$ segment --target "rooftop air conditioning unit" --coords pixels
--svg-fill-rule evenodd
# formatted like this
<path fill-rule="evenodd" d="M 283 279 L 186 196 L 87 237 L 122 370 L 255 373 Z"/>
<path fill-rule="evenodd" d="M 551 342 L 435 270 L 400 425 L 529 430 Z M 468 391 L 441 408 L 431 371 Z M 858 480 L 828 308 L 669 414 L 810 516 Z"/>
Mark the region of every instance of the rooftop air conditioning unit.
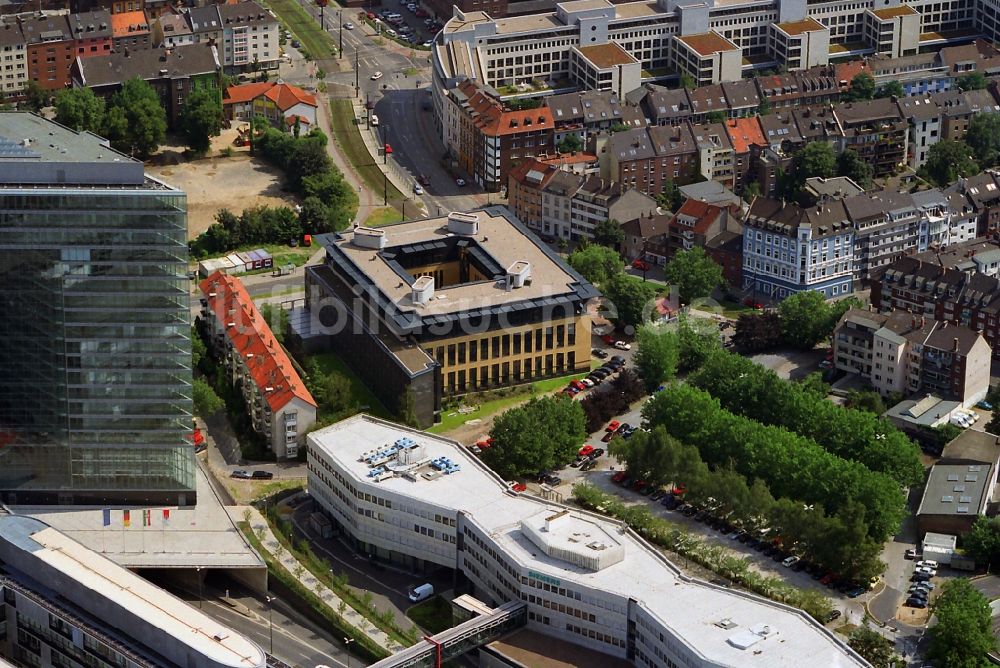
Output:
<path fill-rule="evenodd" d="M 387 236 L 384 230 L 360 226 L 354 229 L 353 234 L 353 242 L 360 247 L 381 250 L 385 248 L 387 241 Z"/>
<path fill-rule="evenodd" d="M 411 297 L 414 304 L 425 305 L 433 298 L 434 290 L 434 278 L 430 276 L 421 276 L 416 279 L 412 285 Z"/>
<path fill-rule="evenodd" d="M 512 288 L 523 288 L 526 283 L 530 283 L 531 277 L 531 266 L 529 262 L 522 260 L 517 260 L 507 268 L 507 273 L 508 279 Z"/>
<path fill-rule="evenodd" d="M 458 212 L 453 212 L 448 215 L 447 226 L 448 231 L 458 235 L 469 236 L 474 236 L 478 234 L 479 230 L 478 215 Z"/>

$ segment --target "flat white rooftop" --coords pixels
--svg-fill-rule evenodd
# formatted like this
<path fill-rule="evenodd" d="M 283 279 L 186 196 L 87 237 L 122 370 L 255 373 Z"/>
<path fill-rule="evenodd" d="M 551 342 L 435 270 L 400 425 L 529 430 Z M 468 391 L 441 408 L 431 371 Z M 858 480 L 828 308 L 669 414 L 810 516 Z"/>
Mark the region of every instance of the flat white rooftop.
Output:
<path fill-rule="evenodd" d="M 59 530 L 85 546 L 107 557 L 119 565 L 128 568 L 265 568 L 264 564 L 242 536 L 213 490 L 202 469 L 198 466 L 196 473 L 198 502 L 196 506 L 178 507 L 157 506 L 151 510 L 152 526 L 143 527 L 141 508 L 130 506 L 131 526 L 125 529 L 122 523 L 122 507 L 112 507 L 112 526 L 103 527 L 103 507 L 11 506 L 12 514 L 34 517 Z M 169 521 L 163 522 L 162 508 L 169 508 Z"/>
<path fill-rule="evenodd" d="M 541 520 L 566 508 L 533 497 L 509 493 L 505 482 L 453 441 L 360 414 L 309 435 L 312 445 L 356 478 L 355 484 L 366 484 L 457 512 L 465 511 L 484 532 L 493 536 L 510 557 L 531 570 L 562 581 L 576 583 L 636 600 L 666 627 L 685 640 L 709 662 L 741 668 L 798 668 L 806 663 L 827 668 L 868 665 L 804 612 L 754 596 L 691 579 L 685 576 L 660 553 L 616 523 L 572 508 L 571 515 L 581 517 L 622 546 L 623 559 L 596 572 L 544 554 L 521 530 L 521 523 Z M 413 481 L 397 475 L 374 483 L 368 476 L 369 466 L 360 460 L 361 454 L 393 443 L 404 436 L 423 446 L 425 455 L 431 459 L 446 457 L 460 468 L 457 472 L 429 480 L 417 475 Z"/>
<path fill-rule="evenodd" d="M 85 600 L 74 600 L 73 592 L 60 592 L 76 605 L 95 614 L 105 608 L 108 601 L 164 632 L 164 640 L 170 638 L 217 663 L 236 668 L 259 668 L 265 664 L 266 658 L 260 647 L 240 634 L 227 628 L 190 605 L 56 530 L 34 519 L 16 516 L 0 516 L 0 537 L 30 554 L 29 564 L 37 561 L 75 581 L 93 595 Z M 44 573 L 25 573 L 30 577 L 44 577 Z"/>

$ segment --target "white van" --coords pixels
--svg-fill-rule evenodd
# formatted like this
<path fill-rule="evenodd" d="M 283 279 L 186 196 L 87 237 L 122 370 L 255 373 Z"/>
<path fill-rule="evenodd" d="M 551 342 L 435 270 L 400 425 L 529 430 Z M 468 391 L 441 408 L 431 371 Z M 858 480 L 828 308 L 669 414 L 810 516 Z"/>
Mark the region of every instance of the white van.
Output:
<path fill-rule="evenodd" d="M 387 35 L 392 38 L 394 38 L 398 36 L 398 34 L 395 30 L 391 29 L 385 29 L 383 32 Z"/>
<path fill-rule="evenodd" d="M 423 601 L 433 596 L 434 594 L 434 588 L 429 582 L 409 588 L 408 597 L 411 602 L 415 603 Z"/>

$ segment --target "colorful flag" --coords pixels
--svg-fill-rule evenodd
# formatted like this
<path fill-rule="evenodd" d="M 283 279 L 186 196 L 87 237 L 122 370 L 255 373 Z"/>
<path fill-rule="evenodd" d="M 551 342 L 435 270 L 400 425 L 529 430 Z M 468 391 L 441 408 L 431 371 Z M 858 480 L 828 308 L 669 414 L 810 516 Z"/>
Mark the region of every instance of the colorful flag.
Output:
<path fill-rule="evenodd" d="M 130 515 L 130 511 L 126 508 L 123 512 L 123 525 L 127 528 L 131 526 Z"/>
<path fill-rule="evenodd" d="M 144 527 L 151 526 L 151 509 L 144 509 L 142 512 L 142 521 Z"/>
<path fill-rule="evenodd" d="M 163 526 L 169 526 L 170 516 L 170 510 L 165 507 L 162 511 L 162 522 Z"/>
<path fill-rule="evenodd" d="M 111 509 L 103 509 L 103 526 L 107 527 L 111 525 Z"/>

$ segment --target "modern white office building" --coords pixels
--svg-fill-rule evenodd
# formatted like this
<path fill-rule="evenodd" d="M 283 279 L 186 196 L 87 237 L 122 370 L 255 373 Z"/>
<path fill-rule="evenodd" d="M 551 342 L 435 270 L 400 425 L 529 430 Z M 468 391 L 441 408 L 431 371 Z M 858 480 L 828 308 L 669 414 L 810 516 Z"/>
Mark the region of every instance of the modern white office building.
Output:
<path fill-rule="evenodd" d="M 528 604 L 528 628 L 643 666 L 670 667 L 798 668 L 806 664 L 834 668 L 869 664 L 802 611 L 742 592 L 691 579 L 679 571 L 663 554 L 619 522 L 518 493 L 454 441 L 360 414 L 308 435 L 308 483 L 311 496 L 357 548 L 419 571 L 445 567 L 455 570 L 460 589 L 465 587 L 490 606 L 518 599 Z"/>

